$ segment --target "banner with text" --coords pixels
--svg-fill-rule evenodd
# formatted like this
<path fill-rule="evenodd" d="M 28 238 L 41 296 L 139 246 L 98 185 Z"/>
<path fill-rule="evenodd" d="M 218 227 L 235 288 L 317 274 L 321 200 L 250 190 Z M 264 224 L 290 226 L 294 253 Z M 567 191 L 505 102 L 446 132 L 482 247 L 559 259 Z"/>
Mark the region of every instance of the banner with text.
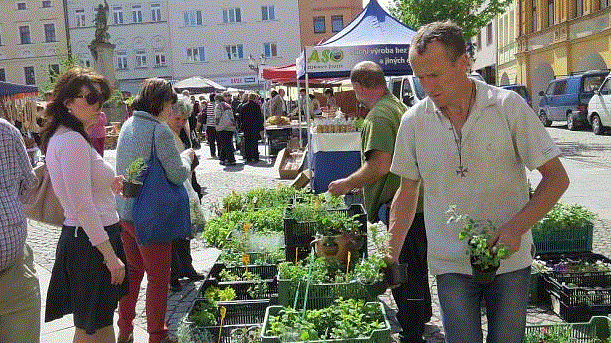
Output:
<path fill-rule="evenodd" d="M 408 63 L 409 45 L 403 44 L 399 45 L 395 44 L 378 44 L 379 45 L 343 46 L 313 46 L 305 47 L 304 65 L 305 69 L 299 68 L 298 69 L 300 79 L 306 71 L 309 76 L 314 78 L 335 77 L 348 77 L 352 68 L 358 63 L 362 61 L 372 61 L 378 63 L 384 71 L 386 76 L 411 74 L 411 68 Z"/>

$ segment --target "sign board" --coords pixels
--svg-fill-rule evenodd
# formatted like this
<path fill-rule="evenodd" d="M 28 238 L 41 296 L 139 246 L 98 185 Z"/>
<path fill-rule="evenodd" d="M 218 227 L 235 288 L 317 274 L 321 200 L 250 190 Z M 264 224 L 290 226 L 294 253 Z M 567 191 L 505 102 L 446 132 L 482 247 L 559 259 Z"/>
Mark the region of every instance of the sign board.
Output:
<path fill-rule="evenodd" d="M 374 45 L 336 46 L 311 46 L 305 47 L 305 56 L 303 56 L 303 61 L 298 61 L 298 71 L 300 78 L 306 71 L 311 78 L 335 77 L 345 77 L 349 76 L 351 69 L 358 63 L 362 61 L 371 61 L 375 62 L 381 66 L 386 76 L 411 74 L 411 69 L 408 64 L 409 44 L 376 44 Z"/>

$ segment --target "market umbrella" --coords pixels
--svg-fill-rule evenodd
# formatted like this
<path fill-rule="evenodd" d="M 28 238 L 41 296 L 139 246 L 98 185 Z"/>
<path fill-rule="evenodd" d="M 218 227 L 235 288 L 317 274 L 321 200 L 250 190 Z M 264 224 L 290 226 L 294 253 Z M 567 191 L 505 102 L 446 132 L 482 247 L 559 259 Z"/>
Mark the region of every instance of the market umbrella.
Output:
<path fill-rule="evenodd" d="M 192 93 L 210 93 L 215 92 L 224 91 L 226 88 L 213 81 L 209 79 L 197 76 L 196 76 L 179 81 L 172 86 L 178 91 L 188 90 Z"/>
<path fill-rule="evenodd" d="M 34 86 L 16 84 L 5 82 L 0 81 L 0 97 L 15 97 L 30 96 L 34 96 L 38 95 L 38 88 Z"/>

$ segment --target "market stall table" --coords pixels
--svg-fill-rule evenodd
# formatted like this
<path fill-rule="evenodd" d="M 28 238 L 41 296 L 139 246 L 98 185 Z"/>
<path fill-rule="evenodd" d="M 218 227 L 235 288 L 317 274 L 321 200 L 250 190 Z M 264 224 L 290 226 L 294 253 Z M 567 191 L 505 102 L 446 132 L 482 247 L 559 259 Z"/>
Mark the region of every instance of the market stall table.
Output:
<path fill-rule="evenodd" d="M 312 166 L 313 174 L 312 187 L 315 193 L 321 193 L 327 191 L 329 183 L 335 180 L 346 177 L 360 168 L 361 162 L 360 150 L 361 144 L 361 139 L 360 132 L 344 132 L 340 133 L 311 133 L 311 149 L 313 156 Z"/>
<path fill-rule="evenodd" d="M 301 131 L 306 129 L 306 124 L 293 120 L 291 124 L 285 125 L 265 125 L 264 130 L 264 138 L 263 138 L 266 149 L 266 155 L 270 157 L 272 156 L 276 156 L 280 150 L 284 149 L 287 146 L 290 139 L 293 135 L 293 130 Z"/>

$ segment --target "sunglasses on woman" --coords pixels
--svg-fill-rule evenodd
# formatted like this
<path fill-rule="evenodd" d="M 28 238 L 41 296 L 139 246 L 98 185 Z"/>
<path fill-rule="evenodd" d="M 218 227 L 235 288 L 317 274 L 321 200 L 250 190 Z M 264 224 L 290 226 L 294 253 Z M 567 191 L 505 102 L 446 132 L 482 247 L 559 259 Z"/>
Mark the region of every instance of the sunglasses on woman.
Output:
<path fill-rule="evenodd" d="M 92 92 L 86 95 L 79 95 L 74 97 L 77 98 L 82 98 L 86 100 L 87 104 L 92 105 L 93 105 L 101 101 L 101 95 L 95 92 Z"/>

